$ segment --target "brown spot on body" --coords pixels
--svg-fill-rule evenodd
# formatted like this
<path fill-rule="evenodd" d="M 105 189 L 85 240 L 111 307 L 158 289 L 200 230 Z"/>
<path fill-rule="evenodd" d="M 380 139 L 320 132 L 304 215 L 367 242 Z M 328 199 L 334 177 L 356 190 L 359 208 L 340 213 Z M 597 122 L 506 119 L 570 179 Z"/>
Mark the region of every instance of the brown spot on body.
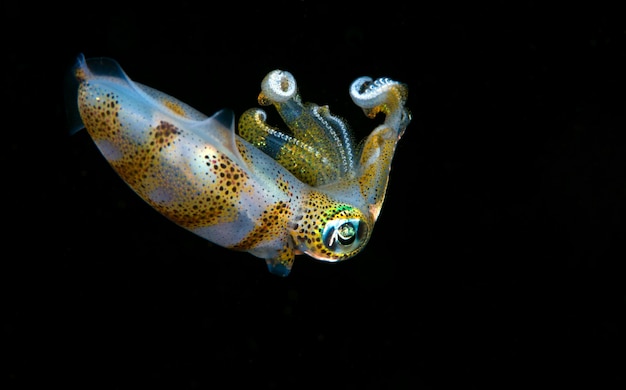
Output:
<path fill-rule="evenodd" d="M 180 105 L 170 100 L 164 99 L 160 101 L 169 109 L 176 114 L 185 117 L 187 117 L 186 111 Z"/>

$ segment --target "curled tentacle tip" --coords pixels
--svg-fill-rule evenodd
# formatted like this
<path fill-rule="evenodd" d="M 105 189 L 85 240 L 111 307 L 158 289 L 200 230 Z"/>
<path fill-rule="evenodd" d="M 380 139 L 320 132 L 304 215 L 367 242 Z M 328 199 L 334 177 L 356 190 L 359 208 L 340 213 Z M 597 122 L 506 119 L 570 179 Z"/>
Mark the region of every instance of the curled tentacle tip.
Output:
<path fill-rule="evenodd" d="M 403 90 L 404 86 L 400 83 L 385 77 L 374 80 L 372 78 L 364 76 L 353 81 L 349 91 L 351 97 L 355 104 L 362 108 L 373 108 L 385 102 L 386 98 L 385 95 L 392 90 Z M 404 101 L 406 92 L 402 91 L 400 98 Z"/>
<path fill-rule="evenodd" d="M 356 104 L 360 107 L 363 107 L 362 102 L 364 100 L 363 95 L 367 89 L 367 87 L 372 84 L 373 79 L 370 77 L 364 76 L 358 78 L 354 80 L 350 87 L 349 92 L 350 95 L 355 104 Z"/>
<path fill-rule="evenodd" d="M 267 74 L 261 83 L 262 97 L 271 103 L 275 102 L 280 103 L 284 102 L 292 98 L 297 92 L 297 85 L 294 77 L 290 72 L 279 70 L 274 70 Z M 261 97 L 259 100 L 263 100 Z"/>

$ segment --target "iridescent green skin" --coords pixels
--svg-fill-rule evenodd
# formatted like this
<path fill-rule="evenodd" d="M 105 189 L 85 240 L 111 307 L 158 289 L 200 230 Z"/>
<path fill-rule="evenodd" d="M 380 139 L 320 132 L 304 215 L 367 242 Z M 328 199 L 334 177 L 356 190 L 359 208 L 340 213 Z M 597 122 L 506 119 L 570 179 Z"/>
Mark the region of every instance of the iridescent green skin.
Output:
<path fill-rule="evenodd" d="M 77 128 L 85 127 L 105 157 L 120 176 L 135 192 L 162 214 L 180 226 L 218 245 L 250 253 L 264 259 L 272 273 L 283 276 L 289 275 L 296 255 L 304 253 L 323 261 L 340 261 L 354 256 L 363 249 L 370 237 L 384 199 L 391 162 L 397 142 L 410 121 L 410 115 L 404 106 L 408 93 L 405 85 L 386 79 L 359 78 L 353 83 L 350 92 L 352 98 L 372 119 L 379 111 L 386 115 L 385 122 L 374 130 L 358 149 L 354 146 L 350 132 L 342 120 L 329 112 L 328 108 L 300 102 L 294 79 L 288 72 L 271 71 L 263 81 L 259 102 L 263 105 L 274 105 L 289 127 L 289 134 L 265 124 L 265 113 L 259 109 L 247 110 L 239 120 L 239 135 L 235 134 L 233 113 L 221 110 L 210 118 L 168 95 L 130 80 L 115 61 L 108 59 L 85 59 L 81 56 L 75 69 L 76 84 L 71 88 L 81 118 Z"/>

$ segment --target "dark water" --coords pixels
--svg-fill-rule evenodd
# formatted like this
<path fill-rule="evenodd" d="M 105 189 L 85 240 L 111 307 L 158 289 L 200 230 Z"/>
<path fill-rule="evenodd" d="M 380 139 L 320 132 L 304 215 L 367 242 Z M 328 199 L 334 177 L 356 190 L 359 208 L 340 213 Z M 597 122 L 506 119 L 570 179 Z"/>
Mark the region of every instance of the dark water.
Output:
<path fill-rule="evenodd" d="M 271 4 L 225 4 L 223 9 L 201 9 L 186 2 L 148 9 L 108 3 L 86 12 L 82 3 L 62 9 L 51 5 L 35 14 L 27 5 L 7 4 L 3 14 L 18 27 L 3 23 L 5 73 L 4 178 L 3 353 L 8 358 L 3 375 L 10 388 L 40 388 L 42 383 L 70 388 L 107 389 L 153 388 L 190 389 L 247 387 L 272 389 L 334 386 L 353 389 L 410 389 L 566 387 L 574 383 L 604 389 L 624 387 L 625 292 L 622 269 L 626 218 L 626 26 L 616 9 L 594 5 L 558 8 L 530 2 L 507 5 L 427 6 L 389 1 L 370 8 L 302 1 Z M 267 72 L 278 67 L 294 73 L 304 99 L 326 105 L 349 121 L 358 138 L 367 135 L 373 126 L 352 103 L 346 90 L 358 76 L 389 77 L 407 83 L 413 120 L 397 148 L 385 205 L 369 245 L 359 256 L 341 264 L 326 264 L 301 256 L 286 280 L 270 275 L 261 259 L 213 246 L 167 221 L 139 199 L 114 173 L 84 131 L 68 137 L 63 98 L 63 77 L 81 51 L 88 57 L 114 57 L 132 78 L 177 97 L 208 115 L 226 106 L 239 114 L 256 104 L 260 81 Z"/>

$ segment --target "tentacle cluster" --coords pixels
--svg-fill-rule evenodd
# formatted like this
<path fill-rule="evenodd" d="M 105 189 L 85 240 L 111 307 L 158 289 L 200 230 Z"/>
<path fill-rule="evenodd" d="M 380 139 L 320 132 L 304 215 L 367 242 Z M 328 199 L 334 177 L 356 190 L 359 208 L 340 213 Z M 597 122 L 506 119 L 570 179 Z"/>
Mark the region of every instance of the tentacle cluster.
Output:
<path fill-rule="evenodd" d="M 254 108 L 244 112 L 239 122 L 238 131 L 242 137 L 275 159 L 302 181 L 314 187 L 335 182 L 353 174 L 355 169 L 354 143 L 349 128 L 343 119 L 332 114 L 327 106 L 321 106 L 311 103 L 302 103 L 295 79 L 291 73 L 279 69 L 271 72 L 262 80 L 258 103 L 264 106 L 273 105 L 289 128 L 286 133 L 266 123 L 266 114 L 262 109 Z"/>

